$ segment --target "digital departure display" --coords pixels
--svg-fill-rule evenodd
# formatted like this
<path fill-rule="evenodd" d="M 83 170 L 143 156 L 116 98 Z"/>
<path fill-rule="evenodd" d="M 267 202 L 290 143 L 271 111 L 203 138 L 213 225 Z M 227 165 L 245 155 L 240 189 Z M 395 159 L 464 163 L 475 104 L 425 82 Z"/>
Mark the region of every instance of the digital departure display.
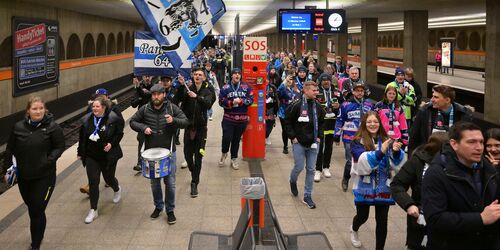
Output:
<path fill-rule="evenodd" d="M 297 13 L 284 13 L 282 16 L 282 26 L 281 26 L 283 30 L 298 30 L 307 31 L 311 29 L 311 15 L 309 14 Z"/>
<path fill-rule="evenodd" d="M 347 33 L 347 24 L 345 10 L 341 9 L 280 9 L 278 12 L 277 19 L 278 29 L 280 33 L 317 33 L 315 34 L 324 33 Z"/>

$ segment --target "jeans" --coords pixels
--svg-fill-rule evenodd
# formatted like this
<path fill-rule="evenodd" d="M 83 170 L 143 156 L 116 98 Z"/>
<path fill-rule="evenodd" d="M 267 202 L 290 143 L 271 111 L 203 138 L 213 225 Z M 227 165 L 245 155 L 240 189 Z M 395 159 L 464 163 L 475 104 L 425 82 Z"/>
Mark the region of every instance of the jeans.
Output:
<path fill-rule="evenodd" d="M 376 250 L 383 250 L 385 245 L 387 232 L 389 205 L 375 205 L 376 232 Z M 361 225 L 365 223 L 369 216 L 370 205 L 356 205 L 357 212 L 353 219 L 352 228 L 354 231 L 358 231 Z"/>
<path fill-rule="evenodd" d="M 223 120 L 221 124 L 223 129 L 222 142 L 222 153 L 227 153 L 230 149 L 231 153 L 231 159 L 234 159 L 238 157 L 239 146 L 242 136 L 245 131 L 248 122 L 240 123 L 234 123 Z"/>
<path fill-rule="evenodd" d="M 315 149 L 301 145 L 300 143 L 295 143 L 297 144 L 292 144 L 293 148 L 294 162 L 294 167 L 292 170 L 290 177 L 290 183 L 296 183 L 299 175 L 304 168 L 304 162 L 306 165 L 306 172 L 304 192 L 304 196 L 311 196 L 313 189 L 313 182 L 315 170 L 315 166 L 318 150 L 316 147 Z"/>
<path fill-rule="evenodd" d="M 345 158 L 346 162 L 345 162 L 343 178 L 345 180 L 349 180 L 351 176 L 350 173 L 352 164 L 352 160 L 351 145 L 349 141 L 349 143 L 343 142 L 344 147 L 345 151 Z"/>
<path fill-rule="evenodd" d="M 211 108 L 207 110 L 207 115 L 209 118 L 212 117 L 213 113 L 213 109 Z"/>
<path fill-rule="evenodd" d="M 176 176 L 175 178 L 176 170 L 176 153 L 172 152 L 170 160 L 171 171 L 169 175 L 163 178 L 163 182 L 165 183 L 165 200 L 163 200 L 163 194 L 161 186 L 161 178 L 151 178 L 151 186 L 155 208 L 160 209 L 158 210 L 162 210 L 166 204 L 166 212 L 170 212 L 174 211 L 175 205 L 175 182 Z"/>

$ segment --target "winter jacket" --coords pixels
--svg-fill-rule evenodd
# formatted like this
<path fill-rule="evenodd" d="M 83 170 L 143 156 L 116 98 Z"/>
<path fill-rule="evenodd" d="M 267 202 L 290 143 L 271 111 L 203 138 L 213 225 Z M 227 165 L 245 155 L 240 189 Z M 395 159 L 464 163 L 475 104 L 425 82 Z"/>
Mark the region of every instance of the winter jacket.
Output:
<path fill-rule="evenodd" d="M 279 102 L 278 117 L 284 119 L 285 117 L 286 110 L 291 103 L 295 100 L 301 97 L 301 94 L 299 89 L 295 90 L 288 87 L 287 87 L 286 83 L 282 83 L 279 87 L 277 91 L 278 91 Z"/>
<path fill-rule="evenodd" d="M 207 110 L 211 108 L 215 100 L 214 96 L 212 92 L 209 88 L 210 87 L 208 82 L 203 82 L 199 90 L 197 90 L 196 86 L 193 82 L 189 88 L 189 90 L 197 94 L 197 98 L 192 98 L 188 95 L 188 91 L 186 89 L 184 85 L 179 88 L 178 97 L 179 102 L 182 102 L 182 110 L 186 117 L 188 118 L 189 122 L 188 128 L 197 128 L 206 127 L 208 118 L 207 115 Z"/>
<path fill-rule="evenodd" d="M 432 128 L 436 125 L 436 121 L 438 110 L 432 107 L 432 103 L 429 102 L 422 107 L 418 112 L 415 118 L 409 132 L 410 137 L 408 149 L 410 156 L 414 149 L 423 144 L 424 144 L 432 133 Z M 454 123 L 461 121 L 472 121 L 472 112 L 464 106 L 457 103 L 453 103 L 454 115 Z M 447 132 L 450 129 L 447 125 L 449 121 L 449 116 L 445 115 L 444 116 L 445 121 L 444 128 Z"/>
<path fill-rule="evenodd" d="M 278 95 L 277 88 L 274 84 L 270 83 L 268 83 L 266 87 L 266 120 L 275 120 L 278 112 L 279 104 L 279 99 Z"/>
<path fill-rule="evenodd" d="M 375 105 L 374 109 L 379 115 L 381 119 L 384 128 L 390 138 L 402 140 L 401 141 L 404 145 L 408 145 L 408 130 L 407 123 L 404 112 L 401 107 L 393 107 L 396 105 L 380 102 Z M 391 125 L 390 118 L 389 118 L 392 114 L 393 120 Z"/>
<path fill-rule="evenodd" d="M 318 138 L 323 138 L 323 127 L 325 112 L 320 103 L 315 100 L 307 100 L 307 108 L 308 112 L 309 122 L 303 122 L 297 121 L 301 115 L 301 109 L 305 98 L 301 98 L 296 100 L 287 108 L 285 118 L 285 128 L 287 136 L 292 140 L 296 138 L 300 144 L 306 147 L 310 147 L 316 140 Z M 318 131 L 317 136 L 318 137 L 314 138 L 314 122 L 313 102 L 317 103 L 316 104 L 316 108 L 318 123 Z"/>
<path fill-rule="evenodd" d="M 381 150 L 382 138 L 379 138 L 374 141 L 375 147 L 375 151 L 367 151 L 364 146 L 362 139 L 356 139 L 352 141 L 351 146 L 352 159 L 351 178 L 353 181 L 354 204 L 358 205 L 393 205 L 395 204 L 390 191 L 390 182 L 392 178 L 405 162 L 405 155 L 404 151 L 393 151 L 389 148 L 385 154 Z"/>
<path fill-rule="evenodd" d="M 267 81 L 268 79 L 268 84 L 272 84 L 276 86 L 278 86 L 282 83 L 282 79 L 281 78 L 277 73 L 273 74 L 268 73 L 267 78 L 268 78 Z"/>
<path fill-rule="evenodd" d="M 427 245 L 429 249 L 500 249 L 499 241 L 500 233 L 500 221 L 488 226 L 484 225 L 480 213 L 495 200 L 500 200 L 500 178 L 496 169 L 485 160 L 479 163 L 476 170 L 462 164 L 449 144 L 445 144 L 440 152 L 434 159 L 424 175 L 422 186 L 422 200 L 423 210 L 427 224 L 429 241 Z M 482 186 L 481 190 L 476 190 L 472 180 L 473 171 L 480 171 L 480 175 Z"/>
<path fill-rule="evenodd" d="M 37 126 L 33 126 L 29 119 L 27 118 L 14 124 L 7 143 L 4 162 L 5 169 L 0 172 L 4 173 L 13 163 L 12 156 L 15 156 L 18 169 L 18 177 L 25 180 L 31 180 L 41 178 L 56 173 L 56 161 L 61 156 L 65 149 L 65 141 L 63 131 L 55 121 L 52 114 L 46 114 Z"/>
<path fill-rule="evenodd" d="M 220 92 L 219 97 L 219 105 L 224 108 L 223 120 L 234 123 L 246 123 L 249 119 L 248 114 L 248 107 L 253 104 L 254 98 L 252 89 L 249 85 L 245 83 L 240 81 L 236 86 L 231 82 L 223 86 Z M 235 98 L 239 98 L 243 101 L 238 104 L 238 106 L 234 106 L 232 102 Z"/>
<path fill-rule="evenodd" d="M 90 157 L 96 160 L 105 160 L 109 164 L 113 164 L 124 156 L 120 146 L 120 142 L 123 137 L 124 122 L 123 118 L 119 117 L 114 111 L 110 110 L 104 113 L 104 115 L 99 125 L 99 129 L 98 134 L 100 139 L 95 142 L 89 139 L 90 135 L 94 132 L 95 128 L 94 121 L 94 117 L 93 113 L 88 113 L 81 118 L 80 121 L 82 125 L 80 128 L 78 149 L 77 150 L 77 155 L 81 157 L 82 162 L 85 167 L 86 163 L 86 158 Z M 105 152 L 104 148 L 108 142 L 112 145 L 110 152 Z"/>
<path fill-rule="evenodd" d="M 412 85 L 405 80 L 404 79 L 403 83 L 399 83 L 395 80 L 387 84 L 386 89 L 391 86 L 395 88 L 396 88 L 397 96 L 398 100 L 400 103 L 404 111 L 406 119 L 410 120 L 412 116 L 411 113 L 412 108 L 415 107 L 416 96 L 415 91 Z M 400 92 L 400 88 L 406 88 L 407 90 L 406 94 L 403 96 Z"/>
<path fill-rule="evenodd" d="M 393 179 L 391 183 L 391 192 L 394 199 L 399 206 L 405 211 L 411 206 L 414 205 L 422 209 L 421 204 L 421 189 L 423 176 L 425 173 L 434 157 L 434 155 L 430 155 L 427 151 L 417 149 L 414 154 L 402 167 Z M 406 245 L 411 249 L 418 249 L 422 244 L 423 238 L 426 233 L 426 227 L 417 223 L 417 218 L 407 215 L 407 230 Z M 407 192 L 411 186 L 411 197 Z"/>
<path fill-rule="evenodd" d="M 145 150 L 152 148 L 159 147 L 168 149 L 175 153 L 176 149 L 176 145 L 173 142 L 173 148 L 170 148 L 171 143 L 176 133 L 177 129 L 187 127 L 189 123 L 189 120 L 178 106 L 167 101 L 158 109 L 156 109 L 151 102 L 139 109 L 132 117 L 130 121 L 130 126 L 134 131 L 144 134 L 145 128 L 149 128 L 154 132 L 150 135 L 145 135 Z M 173 118 L 173 122 L 169 124 L 166 121 L 165 115 L 170 114 Z"/>
<path fill-rule="evenodd" d="M 320 85 L 318 94 L 316 98 L 323 108 L 325 112 L 324 131 L 324 135 L 333 135 L 335 130 L 336 117 L 339 113 L 339 109 L 335 109 L 332 107 L 333 103 L 339 102 L 342 97 L 340 91 L 332 85 L 327 89 Z M 330 98 L 331 102 L 327 108 L 327 98 Z"/>
<path fill-rule="evenodd" d="M 151 94 L 149 91 L 153 85 L 153 83 L 147 84 L 146 85 L 144 81 L 141 81 L 138 87 L 135 87 L 135 90 L 134 97 L 131 103 L 131 106 L 135 108 L 139 108 L 148 103 L 151 99 Z"/>
<path fill-rule="evenodd" d="M 423 97 L 421 88 L 419 84 L 413 79 L 411 81 L 407 81 L 413 86 L 416 98 L 415 103 L 415 104 L 411 109 L 411 113 L 412 119 L 415 117 L 419 107 L 420 107 L 422 101 L 422 97 Z"/>
<path fill-rule="evenodd" d="M 364 81 L 360 79 L 354 80 L 350 78 L 346 78 L 348 79 L 343 80 L 341 84 L 342 86 L 342 93 L 344 97 L 345 100 L 349 100 L 352 96 L 353 87 L 354 83 L 358 83 L 359 82 L 363 84 L 364 85 L 365 93 L 365 98 L 367 98 L 370 96 L 371 92 L 368 86 Z"/>
<path fill-rule="evenodd" d="M 297 76 L 295 78 L 295 84 L 300 92 L 302 92 L 305 82 L 307 81 L 307 74 L 305 79 L 304 77 L 303 79 L 302 79 Z"/>
<path fill-rule="evenodd" d="M 349 143 L 353 140 L 354 136 L 358 130 L 361 120 L 362 115 L 360 111 L 362 110 L 363 114 L 373 109 L 374 106 L 373 103 L 367 100 L 363 100 L 358 103 L 353 96 L 350 101 L 345 102 L 341 104 L 340 112 L 337 118 L 335 127 L 334 140 L 339 142 L 341 134 L 344 143 Z"/>
<path fill-rule="evenodd" d="M 112 111 L 122 119 L 123 119 L 123 116 L 121 110 L 117 105 L 118 103 L 116 99 L 112 100 L 110 100 L 111 102 L 111 106 L 110 110 Z M 92 112 L 92 109 L 93 101 L 91 100 L 88 101 L 88 106 L 86 111 L 85 114 L 87 114 Z"/>

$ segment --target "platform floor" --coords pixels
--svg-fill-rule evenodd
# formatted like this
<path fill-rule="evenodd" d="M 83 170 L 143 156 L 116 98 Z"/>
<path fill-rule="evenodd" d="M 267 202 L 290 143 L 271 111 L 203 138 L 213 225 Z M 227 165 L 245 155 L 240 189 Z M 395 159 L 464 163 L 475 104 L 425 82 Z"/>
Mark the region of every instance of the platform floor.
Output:
<path fill-rule="evenodd" d="M 451 67 L 448 74 L 436 72 L 434 66 L 428 65 L 428 82 L 436 84 L 441 84 L 451 86 L 451 87 L 468 91 L 477 93 L 484 94 L 485 84 L 485 80 L 483 77 L 484 72 L 468 70 L 460 69 L 454 69 L 454 74 L 453 76 Z M 378 66 L 378 72 L 393 75 L 396 69 L 393 68 Z M 360 66 L 360 63 L 352 61 L 348 61 L 355 66 Z M 394 63 L 400 63 L 402 62 L 387 60 L 379 60 Z"/>
<path fill-rule="evenodd" d="M 148 217 L 154 209 L 149 181 L 133 171 L 132 166 L 136 161 L 136 152 L 137 148 L 136 135 L 127 125 L 124 138 L 121 143 L 125 156 L 118 162 L 117 177 L 123 190 L 122 199 L 118 205 L 111 202 L 113 192 L 101 182 L 101 193 L 98 210 L 99 216 L 92 224 L 85 224 L 84 219 L 89 209 L 89 198 L 79 192 L 79 187 L 88 182 L 84 169 L 76 159 L 75 146 L 67 150 L 58 162 L 58 183 L 47 209 L 47 227 L 41 249 L 187 249 L 190 233 L 194 230 L 203 230 L 224 233 L 232 232 L 240 212 L 239 182 L 241 177 L 250 177 L 248 163 L 240 161 L 240 170 L 232 170 L 228 164 L 221 169 L 217 163 L 220 156 L 221 126 L 222 109 L 215 103 L 215 116 L 213 121 L 209 122 L 209 134 L 199 188 L 199 198 L 191 198 L 189 194 L 191 177 L 188 169 L 181 169 L 180 164 L 183 160 L 182 145 L 178 147 L 177 154 L 176 209 L 177 224 L 167 225 L 165 212 L 157 220 L 152 220 Z M 301 201 L 305 171 L 299 177 L 299 197 L 294 197 L 290 194 L 288 178 L 293 164 L 293 154 L 282 155 L 281 129 L 278 123 L 271 135 L 273 144 L 267 147 L 266 160 L 262 162 L 262 167 L 272 201 L 280 223 L 285 233 L 312 231 L 324 231 L 335 249 L 355 249 L 351 246 L 349 230 L 355 211 L 352 192 L 342 192 L 340 183 L 344 162 L 342 146 L 334 147 L 332 167 L 333 177 L 314 184 L 313 198 L 317 205 L 317 209 L 308 209 Z M 21 199 L 18 189 L 13 187 L 0 197 L 0 249 L 29 249 L 30 242 L 29 221 L 27 210 Z M 390 208 L 386 249 L 403 249 L 406 235 L 406 215 L 397 205 Z M 374 209 L 372 208 L 369 221 L 360 228 L 360 236 L 364 249 L 375 249 L 375 230 Z M 125 120 L 130 117 L 136 110 L 129 107 L 124 113 Z"/>

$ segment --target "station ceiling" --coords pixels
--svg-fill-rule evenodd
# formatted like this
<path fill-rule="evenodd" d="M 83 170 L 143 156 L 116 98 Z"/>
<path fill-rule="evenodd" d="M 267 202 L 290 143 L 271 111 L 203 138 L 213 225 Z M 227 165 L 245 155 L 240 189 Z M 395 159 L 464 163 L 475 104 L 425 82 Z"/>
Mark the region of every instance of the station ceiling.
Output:
<path fill-rule="evenodd" d="M 429 10 L 429 27 L 464 26 L 477 26 L 485 24 L 486 13 L 485 0 L 328 0 L 328 9 L 342 8 L 346 10 L 350 33 L 360 32 L 360 18 L 367 17 L 379 17 L 379 30 L 395 30 L 402 29 L 403 11 L 408 10 Z M 215 26 L 213 30 L 213 34 L 234 34 L 234 21 L 236 14 L 240 15 L 240 34 L 262 34 L 276 32 L 276 15 L 278 9 L 293 8 L 293 0 L 224 0 L 227 11 Z M 144 23 L 130 0 L 23 0 L 27 2 L 31 2 L 84 13 L 139 23 Z M 300 9 L 306 6 L 317 6 L 317 8 L 326 8 L 326 1 L 297 0 L 294 7 Z"/>

